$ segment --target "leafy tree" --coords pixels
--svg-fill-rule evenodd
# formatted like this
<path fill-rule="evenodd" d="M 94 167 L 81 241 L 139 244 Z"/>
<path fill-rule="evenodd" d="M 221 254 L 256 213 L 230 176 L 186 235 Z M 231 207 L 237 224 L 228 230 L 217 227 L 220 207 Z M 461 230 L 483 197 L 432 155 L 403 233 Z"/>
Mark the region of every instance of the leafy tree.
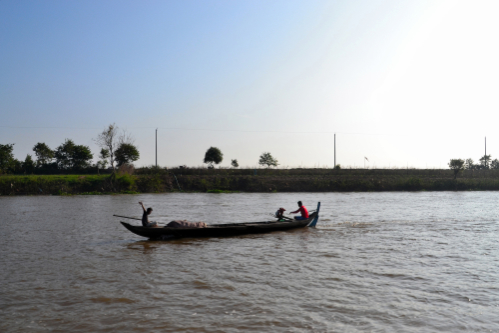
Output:
<path fill-rule="evenodd" d="M 130 164 L 135 161 L 139 159 L 140 155 L 138 150 L 137 149 L 133 144 L 127 143 L 121 143 L 115 153 L 115 157 L 117 164 L 118 167 L 125 164 Z"/>
<path fill-rule="evenodd" d="M 58 167 L 61 169 L 69 169 L 84 168 L 89 166 L 89 162 L 93 157 L 89 147 L 81 145 L 75 145 L 73 141 L 69 139 L 66 139 L 65 142 L 56 149 L 54 154 L 57 162 Z"/>
<path fill-rule="evenodd" d="M 461 159 L 451 159 L 449 163 L 448 164 L 450 169 L 454 171 L 454 179 L 456 179 L 459 172 L 464 169 L 464 165 L 465 161 Z"/>
<path fill-rule="evenodd" d="M 9 167 L 8 168 L 8 172 L 16 174 L 21 174 L 23 171 L 23 162 L 22 162 L 17 159 L 13 158 L 10 163 Z"/>
<path fill-rule="evenodd" d="M 75 146 L 74 142 L 70 139 L 66 139 L 64 143 L 55 149 L 54 156 L 56 160 L 59 169 L 68 169 L 72 167 L 72 157 L 74 152 Z"/>
<path fill-rule="evenodd" d="M 54 158 L 54 151 L 51 150 L 45 143 L 41 143 L 39 142 L 33 147 L 33 151 L 34 151 L 37 158 L 37 160 L 36 164 L 38 167 L 49 164 Z"/>
<path fill-rule="evenodd" d="M 334 169 L 338 170 L 341 169 L 341 165 L 340 164 L 336 164 L 334 167 Z"/>
<path fill-rule="evenodd" d="M 219 148 L 213 147 L 211 147 L 206 151 L 204 159 L 204 163 L 209 164 L 209 168 L 214 168 L 213 164 L 219 164 L 223 159 L 223 155 Z"/>
<path fill-rule="evenodd" d="M 33 173 L 34 170 L 36 165 L 34 161 L 33 160 L 31 155 L 27 154 L 27 155 L 24 162 L 22 164 L 22 168 L 24 172 L 24 173 L 29 174 Z"/>
<path fill-rule="evenodd" d="M 465 164 L 464 166 L 466 170 L 473 170 L 474 168 L 474 163 L 473 159 L 470 158 L 465 160 Z"/>
<path fill-rule="evenodd" d="M 490 167 L 491 155 L 484 155 L 484 156 L 480 158 L 480 165 L 482 169 L 489 169 Z"/>
<path fill-rule="evenodd" d="M 0 144 L 0 171 L 7 172 L 7 170 L 11 167 L 14 160 L 13 152 L 13 148 L 14 144 Z"/>
<path fill-rule="evenodd" d="M 233 159 L 232 161 L 231 159 L 231 164 L 234 168 L 238 168 L 239 166 L 237 159 Z"/>
<path fill-rule="evenodd" d="M 259 163 L 259 164 L 263 166 L 267 166 L 269 168 L 273 166 L 277 166 L 279 165 L 278 160 L 276 160 L 269 152 L 265 152 L 260 156 Z"/>
<path fill-rule="evenodd" d="M 109 151 L 106 149 L 102 148 L 99 156 L 100 160 L 96 163 L 96 165 L 98 169 L 100 168 L 105 169 L 107 165 L 109 156 Z"/>
<path fill-rule="evenodd" d="M 75 148 L 74 153 L 72 157 L 72 163 L 73 163 L 72 167 L 76 169 L 85 168 L 89 166 L 90 166 L 90 161 L 92 160 L 93 156 L 89 147 L 88 146 L 80 145 L 76 145 Z"/>
<path fill-rule="evenodd" d="M 497 159 L 493 159 L 495 160 L 491 161 L 491 166 L 490 164 L 491 169 L 499 169 L 499 160 Z"/>

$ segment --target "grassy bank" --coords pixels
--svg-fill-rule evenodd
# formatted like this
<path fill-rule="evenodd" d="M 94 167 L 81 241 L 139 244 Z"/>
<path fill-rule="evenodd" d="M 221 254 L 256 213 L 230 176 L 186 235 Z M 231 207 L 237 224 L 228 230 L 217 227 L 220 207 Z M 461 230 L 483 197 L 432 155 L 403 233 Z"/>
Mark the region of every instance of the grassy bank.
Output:
<path fill-rule="evenodd" d="M 122 193 L 147 193 L 173 191 L 169 175 L 155 175 L 133 176 L 125 174 L 125 175 L 48 175 L 11 176 L 7 175 L 0 176 L 0 195 L 60 195 L 83 194 Z"/>
<path fill-rule="evenodd" d="M 241 170 L 227 169 L 162 169 L 155 172 L 139 172 L 135 175 L 54 175 L 0 176 L 0 195 L 57 195 L 119 193 L 145 193 L 183 191 L 219 193 L 236 191 L 251 192 L 337 192 L 360 191 L 441 191 L 499 190 L 499 170 L 464 171 L 455 181 L 451 170 L 420 170 L 416 169 L 380 170 L 371 170 L 291 169 L 287 170 L 277 169 L 245 169 Z"/>

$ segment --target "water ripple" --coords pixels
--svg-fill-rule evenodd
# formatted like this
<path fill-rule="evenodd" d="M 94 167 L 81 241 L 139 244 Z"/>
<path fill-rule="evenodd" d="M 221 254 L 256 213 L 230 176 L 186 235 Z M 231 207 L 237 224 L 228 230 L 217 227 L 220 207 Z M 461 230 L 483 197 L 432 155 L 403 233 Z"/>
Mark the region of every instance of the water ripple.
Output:
<path fill-rule="evenodd" d="M 346 332 L 496 331 L 499 326 L 498 247 L 499 218 L 494 209 L 498 194 L 494 192 L 422 192 L 418 193 L 345 193 L 245 194 L 162 194 L 115 196 L 33 197 L 1 198 L 0 222 L 0 280 L 0 331 L 7 332 Z M 317 200 L 323 203 L 319 228 L 226 238 L 189 239 L 160 242 L 143 240 L 124 229 L 111 215 L 117 213 L 129 216 L 140 216 L 139 200 L 153 207 L 156 218 L 163 222 L 181 218 L 195 221 L 218 222 L 251 221 L 263 220 L 278 207 L 292 208 L 299 198 L 311 208 Z"/>

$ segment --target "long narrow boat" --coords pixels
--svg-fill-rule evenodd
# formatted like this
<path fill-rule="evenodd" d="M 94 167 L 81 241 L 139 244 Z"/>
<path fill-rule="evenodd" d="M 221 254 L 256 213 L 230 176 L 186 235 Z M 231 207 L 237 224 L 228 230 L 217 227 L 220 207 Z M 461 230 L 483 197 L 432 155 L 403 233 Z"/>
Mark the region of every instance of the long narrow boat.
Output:
<path fill-rule="evenodd" d="M 320 201 L 316 211 L 310 214 L 309 218 L 305 220 L 273 221 L 221 224 L 210 224 L 203 228 L 174 228 L 168 227 L 156 228 L 139 226 L 135 226 L 125 222 L 121 221 L 122 225 L 130 231 L 140 236 L 152 239 L 189 238 L 206 237 L 222 237 L 249 234 L 263 233 L 275 231 L 282 231 L 306 227 L 315 227 L 319 219 Z"/>

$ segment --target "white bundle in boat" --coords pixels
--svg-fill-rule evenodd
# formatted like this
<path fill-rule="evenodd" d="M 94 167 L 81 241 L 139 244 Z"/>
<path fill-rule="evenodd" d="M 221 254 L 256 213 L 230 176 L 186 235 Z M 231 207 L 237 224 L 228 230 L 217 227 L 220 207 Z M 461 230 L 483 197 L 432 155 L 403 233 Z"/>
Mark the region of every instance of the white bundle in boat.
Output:
<path fill-rule="evenodd" d="M 206 227 L 206 223 L 202 222 L 189 222 L 185 220 L 174 220 L 176 221 L 172 221 L 166 225 L 166 227 L 175 228 L 204 228 Z"/>

